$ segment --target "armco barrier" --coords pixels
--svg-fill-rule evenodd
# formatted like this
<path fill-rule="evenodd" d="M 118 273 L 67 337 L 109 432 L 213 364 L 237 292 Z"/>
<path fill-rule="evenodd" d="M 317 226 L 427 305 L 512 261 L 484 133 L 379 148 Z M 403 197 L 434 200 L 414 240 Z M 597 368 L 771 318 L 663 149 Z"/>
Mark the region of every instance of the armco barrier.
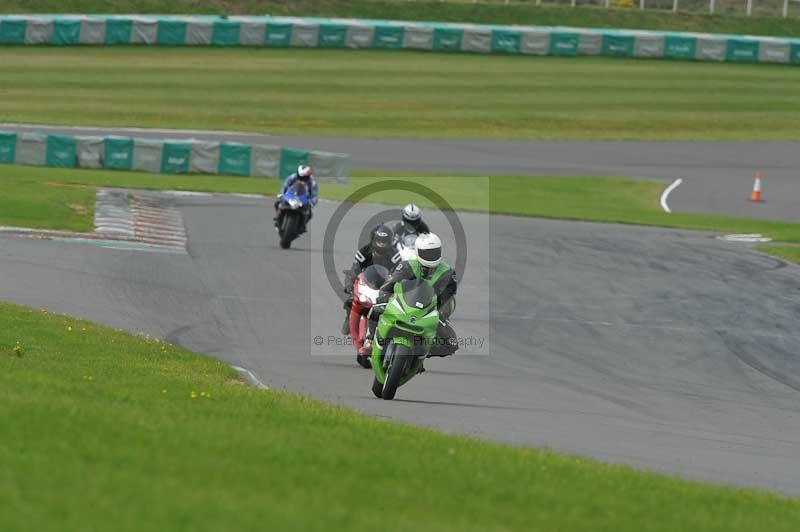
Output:
<path fill-rule="evenodd" d="M 282 17 L 245 17 L 122 15 L 0 15 L 0 44 L 31 45 L 114 45 L 118 44 L 184 46 L 231 46 L 408 49 L 444 52 L 459 52 L 570 56 L 585 55 L 800 64 L 800 39 L 752 36 L 558 27 L 506 26 L 373 20 Z"/>
<path fill-rule="evenodd" d="M 68 168 L 83 168 L 138 171 L 169 174 L 219 174 L 267 177 L 285 177 L 294 172 L 299 164 L 311 164 L 317 178 L 324 182 L 346 182 L 350 164 L 350 156 L 345 154 L 300 150 L 267 145 L 254 145 L 186 139 L 177 140 L 107 136 L 78 136 L 46 134 L 33 132 L 19 132 L 0 131 L 0 163 Z"/>

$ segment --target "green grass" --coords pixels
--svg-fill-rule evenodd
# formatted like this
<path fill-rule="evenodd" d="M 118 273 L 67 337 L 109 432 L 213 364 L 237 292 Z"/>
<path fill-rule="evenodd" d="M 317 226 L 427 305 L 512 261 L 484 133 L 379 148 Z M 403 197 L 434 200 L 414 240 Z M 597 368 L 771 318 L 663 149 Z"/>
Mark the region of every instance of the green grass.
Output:
<path fill-rule="evenodd" d="M 0 189 L 0 225 L 41 229 L 60 229 L 74 231 L 90 231 L 93 227 L 95 190 L 87 188 L 67 187 L 55 184 L 44 184 L 40 176 L 26 169 L 21 172 L 10 171 L 15 176 L 2 179 Z M 5 166 L 0 166 L 0 174 L 9 169 Z"/>
<path fill-rule="evenodd" d="M 795 531 L 800 525 L 800 502 L 760 492 L 699 484 L 548 452 L 511 448 L 378 420 L 295 395 L 256 390 L 242 386 L 234 372 L 221 363 L 157 341 L 134 336 L 69 318 L 0 303 L 0 502 L 0 530 L 113 530 L 117 532 L 255 530 L 268 526 L 269 530 L 385 530 L 490 531 L 494 530 L 625 531 Z M 370 377 L 364 373 L 363 390 L 353 392 L 369 395 Z"/>
<path fill-rule="evenodd" d="M 680 9 L 692 9 L 696 12 L 684 12 L 674 15 L 669 10 L 607 9 L 588 7 L 571 8 L 567 6 L 537 6 L 532 2 L 514 2 L 504 6 L 500 0 L 473 3 L 469 0 L 443 2 L 436 0 L 402 2 L 389 0 L 4 0 L 0 12 L 13 13 L 123 13 L 257 14 L 323 16 L 407 20 L 420 20 L 500 24 L 522 24 L 585 27 L 655 29 L 746 34 L 800 36 L 800 22 L 796 18 L 780 19 L 781 1 L 757 2 L 755 6 L 755 16 L 751 18 L 744 16 L 744 3 L 717 1 L 719 12 L 735 7 L 739 14 L 706 14 L 708 2 L 682 0 Z M 790 16 L 795 17 L 798 11 L 790 2 Z"/>
<path fill-rule="evenodd" d="M 402 180 L 427 186 L 446 198 L 453 209 L 488 211 L 500 214 L 690 229 L 729 233 L 761 233 L 779 241 L 800 243 L 800 224 L 688 213 L 664 213 L 657 202 L 665 184 L 621 178 L 501 176 L 494 177 L 403 175 Z M 0 213 L 0 224 L 55 229 L 89 230 L 92 224 L 93 189 L 68 185 L 105 186 L 159 190 L 187 190 L 275 195 L 280 185 L 280 180 L 221 176 L 167 175 L 89 170 L 72 170 L 0 165 L 0 199 L 5 207 Z M 400 179 L 391 175 L 373 177 L 373 172 L 357 172 L 346 185 L 320 184 L 321 197 L 342 201 L 359 188 L 384 179 Z M 409 196 L 384 191 L 364 200 L 378 203 L 403 204 Z M 83 215 L 66 207 L 71 201 L 82 201 Z M 432 206 L 429 200 L 414 197 L 423 206 Z"/>
<path fill-rule="evenodd" d="M 760 251 L 776 256 L 795 263 L 800 264 L 800 246 L 796 246 L 780 244 L 761 244 L 755 247 Z"/>
<path fill-rule="evenodd" d="M 719 64 L 587 57 L 574 58 L 453 55 L 403 51 L 141 48 L 0 48 L 0 121 L 50 124 L 240 130 L 275 134 L 439 138 L 635 140 L 800 140 L 800 107 L 796 102 L 800 68 L 770 65 Z"/>
<path fill-rule="evenodd" d="M 159 190 L 196 190 L 212 192 L 234 192 L 264 194 L 274 194 L 279 188 L 278 180 L 211 176 L 169 176 L 146 173 L 56 169 L 9 165 L 0 165 L 0 225 L 22 227 L 76 231 L 91 231 L 93 227 L 94 208 L 96 187 L 105 186 Z"/>

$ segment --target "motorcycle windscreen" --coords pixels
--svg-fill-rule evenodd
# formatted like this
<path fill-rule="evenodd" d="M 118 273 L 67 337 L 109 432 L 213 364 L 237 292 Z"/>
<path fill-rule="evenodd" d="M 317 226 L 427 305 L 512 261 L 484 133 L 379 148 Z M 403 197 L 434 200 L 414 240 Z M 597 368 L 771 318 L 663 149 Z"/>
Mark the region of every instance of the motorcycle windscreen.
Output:
<path fill-rule="evenodd" d="M 387 268 L 381 265 L 374 264 L 365 269 L 363 272 L 364 277 L 368 286 L 374 289 L 378 289 L 385 283 L 389 276 L 389 272 Z"/>
<path fill-rule="evenodd" d="M 401 283 L 403 298 L 408 306 L 419 309 L 425 308 L 431 305 L 435 297 L 435 293 L 433 289 L 427 282 L 419 280 L 406 280 Z"/>

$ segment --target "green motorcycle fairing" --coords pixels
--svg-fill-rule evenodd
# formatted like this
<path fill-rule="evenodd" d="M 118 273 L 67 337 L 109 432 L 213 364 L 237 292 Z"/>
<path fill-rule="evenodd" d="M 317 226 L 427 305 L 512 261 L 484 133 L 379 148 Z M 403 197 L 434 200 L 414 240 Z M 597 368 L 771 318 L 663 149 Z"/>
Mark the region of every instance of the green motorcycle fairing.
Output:
<path fill-rule="evenodd" d="M 404 345 L 412 349 L 422 347 L 422 354 L 399 383 L 403 384 L 416 374 L 426 355 L 436 335 L 439 322 L 439 315 L 437 309 L 437 299 L 430 284 L 422 280 L 414 279 L 395 283 L 394 293 L 388 302 L 384 311 L 379 319 L 375 334 L 377 339 L 372 344 L 371 358 L 373 370 L 379 382 L 384 383 L 386 378 L 383 361 L 383 348 L 380 344 L 388 345 L 390 341 L 396 344 Z"/>

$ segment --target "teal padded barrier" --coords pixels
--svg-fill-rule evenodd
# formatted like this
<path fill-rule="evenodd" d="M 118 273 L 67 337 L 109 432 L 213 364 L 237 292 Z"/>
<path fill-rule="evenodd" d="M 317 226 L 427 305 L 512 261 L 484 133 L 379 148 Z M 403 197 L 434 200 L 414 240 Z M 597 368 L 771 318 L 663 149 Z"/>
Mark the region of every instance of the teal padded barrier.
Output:
<path fill-rule="evenodd" d="M 377 25 L 374 30 L 373 43 L 373 48 L 386 49 L 398 49 L 402 48 L 404 40 L 404 29 L 402 26 L 384 25 Z"/>
<path fill-rule="evenodd" d="M 555 32 L 551 34 L 550 49 L 550 54 L 560 56 L 575 56 L 578 52 L 579 36 L 575 33 Z"/>
<path fill-rule="evenodd" d="M 696 37 L 666 35 L 664 43 L 664 57 L 680 59 L 695 59 L 697 46 Z"/>
<path fill-rule="evenodd" d="M 520 53 L 521 45 L 521 35 L 518 31 L 498 30 L 493 30 L 492 34 L 491 53 L 510 53 L 515 54 Z"/>
<path fill-rule="evenodd" d="M 189 172 L 189 168 L 191 152 L 191 145 L 187 143 L 178 143 L 168 142 L 163 145 L 161 168 L 161 173 L 168 174 L 185 174 Z"/>
<path fill-rule="evenodd" d="M 733 38 L 728 40 L 726 50 L 726 61 L 737 62 L 759 62 L 759 42 L 754 40 L 740 39 Z"/>
<path fill-rule="evenodd" d="M 239 46 L 240 30 L 240 24 L 237 22 L 224 20 L 214 21 L 212 32 L 211 44 L 215 46 Z"/>
<path fill-rule="evenodd" d="M 60 46 L 65 45 L 76 45 L 80 43 L 80 37 L 81 23 L 79 20 L 63 19 L 56 19 L 54 23 L 51 39 L 51 44 Z"/>
<path fill-rule="evenodd" d="M 47 135 L 46 158 L 45 162 L 46 166 L 50 167 L 73 168 L 77 166 L 77 148 L 75 138 L 70 136 L 52 135 Z"/>
<path fill-rule="evenodd" d="M 187 26 L 185 22 L 175 20 L 163 19 L 158 21 L 156 41 L 158 45 L 176 46 L 180 46 L 185 44 Z"/>
<path fill-rule="evenodd" d="M 12 132 L 0 132 L 0 164 L 11 164 L 15 162 L 15 154 L 16 150 L 17 134 Z"/>
<path fill-rule="evenodd" d="M 602 51 L 603 55 L 628 57 L 632 57 L 634 52 L 635 40 L 633 35 L 603 34 Z"/>
<path fill-rule="evenodd" d="M 433 38 L 433 50 L 438 51 L 461 51 L 461 45 L 462 43 L 464 30 L 453 28 L 440 28 L 435 28 Z"/>
<path fill-rule="evenodd" d="M 220 153 L 218 173 L 223 174 L 250 176 L 251 162 L 252 149 L 250 145 L 231 143 L 222 143 L 220 146 Z"/>
<path fill-rule="evenodd" d="M 132 25 L 132 21 L 128 20 L 113 19 L 109 19 L 106 21 L 105 34 L 105 44 L 109 45 L 122 44 L 131 44 Z"/>
<path fill-rule="evenodd" d="M 790 48 L 789 59 L 790 63 L 795 64 L 800 64 L 800 42 L 796 41 L 790 44 Z"/>
<path fill-rule="evenodd" d="M 133 167 L 134 145 L 134 140 L 131 138 L 104 137 L 103 167 L 107 169 L 131 171 Z"/>
<path fill-rule="evenodd" d="M 798 40 L 769 37 L 648 31 L 575 29 L 564 27 L 512 26 L 374 20 L 255 16 L 243 17 L 133 15 L 127 16 L 85 15 L 22 15 L 18 16 L 0 16 L 0 44 L 44 44 L 63 45 L 136 44 L 178 46 L 187 45 L 398 49 L 433 50 L 439 52 L 465 52 L 569 56 L 602 54 L 608 56 L 637 57 L 662 57 L 670 59 L 727 61 L 732 62 L 798 63 Z"/>
<path fill-rule="evenodd" d="M 347 26 L 340 24 L 321 23 L 319 27 L 318 43 L 318 47 L 325 48 L 338 48 L 345 47 L 347 35 Z"/>
<path fill-rule="evenodd" d="M 284 179 L 296 171 L 298 166 L 302 164 L 308 164 L 310 155 L 308 151 L 285 148 L 282 148 L 280 155 L 279 174 L 279 178 Z"/>
<path fill-rule="evenodd" d="M 292 25 L 287 23 L 268 23 L 265 28 L 265 37 L 264 46 L 271 47 L 287 47 L 291 44 L 292 29 Z"/>
<path fill-rule="evenodd" d="M 0 20 L 0 44 L 13 45 L 20 45 L 25 44 L 25 35 L 27 26 L 27 22 L 24 20 Z"/>

